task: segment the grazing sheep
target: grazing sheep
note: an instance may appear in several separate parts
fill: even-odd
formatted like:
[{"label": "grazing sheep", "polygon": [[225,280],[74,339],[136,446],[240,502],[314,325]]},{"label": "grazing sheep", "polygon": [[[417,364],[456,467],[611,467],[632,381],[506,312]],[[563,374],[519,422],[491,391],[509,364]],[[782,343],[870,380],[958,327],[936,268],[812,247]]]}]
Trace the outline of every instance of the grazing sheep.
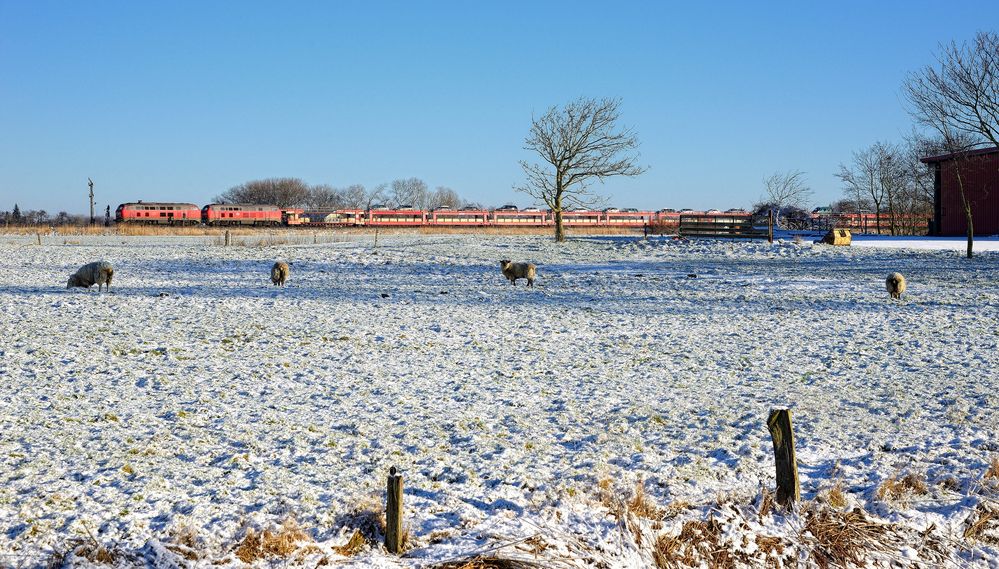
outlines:
[{"label": "grazing sheep", "polygon": [[900,298],[906,289],[906,281],[903,275],[897,272],[893,272],[887,277],[886,282],[887,289],[890,294],[891,298]]},{"label": "grazing sheep", "polygon": [[271,270],[271,277],[272,283],[276,286],[284,286],[285,282],[289,276],[290,268],[288,263],[283,261],[276,261]]},{"label": "grazing sheep", "polygon": [[98,261],[84,265],[73,274],[69,279],[67,283],[67,288],[78,287],[89,288],[94,284],[98,284],[98,291],[101,291],[101,285],[106,285],[106,289],[109,291],[114,271],[112,265],[106,261]]},{"label": "grazing sheep", "polygon": [[517,278],[527,278],[527,286],[533,287],[534,281],[536,277],[536,265],[529,263],[513,263],[509,260],[500,260],[501,271],[506,278],[510,280],[511,284],[515,286]]}]

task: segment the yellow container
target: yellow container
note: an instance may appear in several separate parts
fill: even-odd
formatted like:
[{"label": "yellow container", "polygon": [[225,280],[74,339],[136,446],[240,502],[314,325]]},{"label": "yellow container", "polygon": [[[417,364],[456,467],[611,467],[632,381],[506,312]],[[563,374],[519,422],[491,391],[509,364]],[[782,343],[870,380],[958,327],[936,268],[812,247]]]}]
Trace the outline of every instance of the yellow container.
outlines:
[{"label": "yellow container", "polygon": [[822,238],[822,243],[838,246],[849,246],[852,241],[852,236],[850,230],[844,229],[833,228]]}]

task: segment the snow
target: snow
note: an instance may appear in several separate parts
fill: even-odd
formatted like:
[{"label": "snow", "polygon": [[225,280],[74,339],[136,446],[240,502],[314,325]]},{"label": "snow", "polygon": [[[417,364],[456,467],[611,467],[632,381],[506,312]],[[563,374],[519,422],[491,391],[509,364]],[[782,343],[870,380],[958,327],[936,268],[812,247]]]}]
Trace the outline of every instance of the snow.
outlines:
[{"label": "snow", "polygon": [[[997,497],[983,474],[999,451],[999,293],[997,241],[979,240],[975,259],[963,259],[948,242],[913,239],[857,239],[849,249],[805,244],[589,237],[558,245],[541,236],[380,235],[329,234],[319,241],[274,238],[270,245],[221,247],[214,238],[90,236],[64,240],[0,235],[0,555],[27,564],[92,533],[99,541],[160,559],[171,531],[193,526],[214,559],[228,556],[247,527],[268,528],[292,515],[324,548],[345,542],[358,508],[383,500],[387,469],[396,465],[405,477],[406,523],[416,550],[399,560],[374,547],[349,560],[359,566],[420,566],[538,534],[569,558],[598,550],[612,567],[648,564],[649,554],[625,538],[599,498],[602,479],[627,494],[640,480],[655,503],[714,504],[724,496],[751,498],[773,483],[773,453],[765,422],[769,409],[788,406],[794,415],[803,497],[810,500],[840,481],[851,503],[884,520],[960,542],[963,524],[977,505]],[[881,481],[910,472],[925,477],[931,492],[906,504],[887,504],[874,496]],[[116,266],[111,294],[63,287],[76,267],[101,258]],[[537,287],[512,286],[499,274],[499,258],[538,264]],[[996,566],[997,546],[979,543],[955,553],[961,564]],[[902,301],[889,301],[883,278],[897,269],[910,283]],[[287,288],[270,286],[269,267],[279,257],[293,263]],[[919,553],[905,546],[894,553],[896,562]]]}]

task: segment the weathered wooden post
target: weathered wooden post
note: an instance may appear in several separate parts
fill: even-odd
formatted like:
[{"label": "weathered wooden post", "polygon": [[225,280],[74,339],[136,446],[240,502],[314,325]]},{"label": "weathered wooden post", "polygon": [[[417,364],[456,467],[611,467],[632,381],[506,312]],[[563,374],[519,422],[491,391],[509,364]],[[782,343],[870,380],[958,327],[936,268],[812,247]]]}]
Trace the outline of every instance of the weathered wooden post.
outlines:
[{"label": "weathered wooden post", "polygon": [[800,500],[800,487],[796,462],[795,447],[790,411],[786,409],[772,409],[766,422],[773,441],[776,471],[777,489],[776,498],[778,503],[787,507]]},{"label": "weathered wooden post", "polygon": [[397,554],[402,550],[402,539],[403,481],[402,476],[397,474],[397,469],[393,465],[390,469],[387,485],[386,516],[386,523],[385,546],[390,553]]},{"label": "weathered wooden post", "polygon": [[374,247],[376,250],[377,246],[378,238],[379,228],[376,227],[374,239]]},{"label": "weathered wooden post", "polygon": [[773,244],[773,237],[774,217],[774,213],[771,208],[768,212],[768,242]]},{"label": "weathered wooden post", "polygon": [[227,229],[224,233],[224,246],[228,247],[230,244],[230,233]]}]

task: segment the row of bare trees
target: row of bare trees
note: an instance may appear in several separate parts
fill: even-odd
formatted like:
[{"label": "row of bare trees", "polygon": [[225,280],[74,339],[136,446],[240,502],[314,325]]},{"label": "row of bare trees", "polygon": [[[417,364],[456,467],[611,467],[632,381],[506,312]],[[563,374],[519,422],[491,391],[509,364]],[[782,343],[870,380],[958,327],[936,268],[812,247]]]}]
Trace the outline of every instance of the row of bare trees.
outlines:
[{"label": "row of bare trees", "polygon": [[310,185],[297,178],[268,178],[264,180],[254,180],[232,187],[215,197],[215,201],[222,203],[244,203],[273,204],[283,208],[298,207],[314,210],[351,209],[368,209],[375,205],[383,204],[391,207],[410,206],[416,209],[433,209],[446,206],[454,208],[479,205],[464,200],[451,188],[440,186],[433,190],[429,189],[424,181],[418,178],[398,179],[389,184],[381,184],[369,189],[360,184],[338,187],[327,184]]},{"label": "row of bare trees", "polygon": [[214,198],[218,203],[244,203],[273,204],[283,208],[298,207],[313,210],[356,209],[368,209],[373,206],[383,204],[391,207],[410,206],[416,209],[428,210],[446,206],[454,208],[479,205],[461,199],[453,189],[441,186],[431,191],[424,181],[418,178],[399,179],[387,184],[382,184],[370,189],[358,184],[342,187],[336,187],[326,184],[310,185],[298,178],[271,178],[251,181],[233,187]]},{"label": "row of bare trees", "polygon": [[51,215],[45,210],[27,210],[22,212],[18,204],[14,204],[13,210],[0,210],[0,223],[5,226],[16,225],[84,225],[89,221],[89,217],[82,215],[73,215],[63,211],[58,212],[55,216]]},{"label": "row of bare trees", "polygon": [[973,211],[976,205],[966,190],[961,170],[969,167],[969,151],[984,148],[999,149],[999,52],[999,34],[991,31],[978,33],[972,42],[959,44],[955,42],[942,47],[936,65],[929,65],[909,76],[903,87],[903,91],[910,104],[910,112],[924,131],[928,147],[957,156],[950,164],[956,179],[966,223],[967,257],[972,258],[974,235]]},{"label": "row of bare trees", "polygon": [[866,148],[853,152],[851,163],[840,165],[836,175],[843,183],[844,199],[834,204],[834,210],[838,213],[868,212],[877,214],[875,225],[877,233],[888,233],[892,235],[911,235],[920,232],[924,221],[932,216],[933,206],[933,176],[919,160],[921,156],[926,156],[927,143],[918,137],[913,137],[902,143],[877,142]]}]

